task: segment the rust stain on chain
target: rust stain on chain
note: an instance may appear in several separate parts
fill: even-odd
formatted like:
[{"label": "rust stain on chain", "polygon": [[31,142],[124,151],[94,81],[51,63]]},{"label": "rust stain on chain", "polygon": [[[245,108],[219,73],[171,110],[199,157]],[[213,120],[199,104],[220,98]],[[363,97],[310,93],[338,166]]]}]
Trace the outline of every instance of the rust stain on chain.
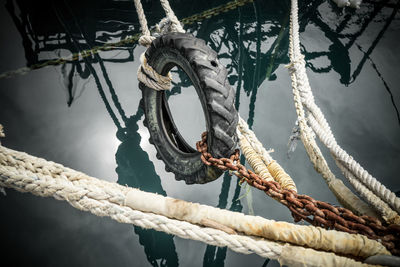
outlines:
[{"label": "rust stain on chain", "polygon": [[252,171],[245,168],[240,162],[238,149],[228,158],[213,158],[211,154],[206,151],[208,151],[207,142],[207,132],[202,133],[202,140],[196,143],[196,148],[201,154],[201,159],[203,163],[209,166],[214,166],[222,170],[228,170],[232,171],[241,179],[241,183],[245,182],[254,187],[263,191],[269,196],[273,198],[289,208],[293,217],[295,222],[303,220],[308,222],[313,225],[322,227],[326,229],[333,229],[354,234],[361,234],[375,240],[380,241],[393,255],[400,255],[400,226],[395,224],[385,225],[377,219],[366,215],[358,216],[346,208],[334,206],[326,202],[316,200],[307,195],[302,195],[290,190],[281,188],[280,184],[275,181],[265,181]]}]

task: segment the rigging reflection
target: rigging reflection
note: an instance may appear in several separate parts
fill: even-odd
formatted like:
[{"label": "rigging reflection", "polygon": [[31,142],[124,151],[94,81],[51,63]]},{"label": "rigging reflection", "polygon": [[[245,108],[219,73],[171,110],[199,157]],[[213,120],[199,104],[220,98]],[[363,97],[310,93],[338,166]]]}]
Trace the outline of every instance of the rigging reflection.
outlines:
[{"label": "rigging reflection", "polygon": [[[154,165],[149,159],[147,154],[140,146],[141,137],[138,132],[138,127],[137,123],[143,115],[143,111],[140,107],[134,116],[127,118],[119,102],[116,92],[108,75],[103,62],[99,55],[95,54],[94,56],[96,60],[100,65],[102,73],[110,92],[112,96],[112,100],[122,119],[125,126],[123,128],[106,97],[101,83],[95,69],[93,67],[90,58],[85,58],[85,64],[94,78],[99,92],[106,107],[117,128],[117,137],[122,142],[119,146],[116,155],[117,166],[116,171],[118,175],[118,183],[141,189],[150,192],[166,195],[162,187],[160,178],[155,171]],[[134,231],[139,237],[139,243],[143,246],[148,262],[153,266],[178,266],[179,264],[175,246],[173,236],[165,233],[149,229],[144,229],[134,225]],[[72,42],[77,50],[81,51],[83,50],[79,43],[71,34],[71,28],[65,24],[62,14],[59,12],[58,7],[54,6],[54,10],[61,23],[65,28],[66,33],[71,38]],[[86,38],[86,33],[79,29],[79,25],[76,21],[75,26],[80,30],[83,37]],[[91,41],[86,40],[89,46]]]},{"label": "rigging reflection", "polygon": [[[288,63],[288,24],[283,14],[289,14],[289,0],[276,2],[272,0],[260,1],[255,0],[252,7],[248,4],[242,8],[242,20],[240,30],[235,10],[230,12],[223,18],[209,19],[186,26],[187,30],[206,40],[211,47],[218,52],[220,59],[226,64],[231,85],[238,81],[238,74],[247,77],[254,76],[256,79],[243,79],[243,88],[248,96],[259,87],[264,80],[273,80],[277,78],[275,71],[280,65]],[[398,10],[399,2],[392,4],[387,0],[379,2],[369,1],[364,3],[360,10],[340,9],[329,2],[319,0],[300,3],[300,32],[305,31],[306,26],[312,24],[322,31],[326,38],[331,44],[326,51],[308,51],[303,46],[308,68],[317,73],[334,71],[340,75],[340,82],[345,85],[353,83],[357,78],[366,62]],[[6,7],[21,36],[28,67],[51,60],[57,60],[48,55],[62,55],[69,51],[75,53],[68,43],[68,37],[51,9],[52,1],[6,0]],[[73,1],[64,2],[77,15],[66,15],[65,19],[67,23],[74,23],[78,20],[87,36],[80,36],[78,29],[71,32],[80,43],[91,42],[92,47],[123,39],[140,31],[133,4],[129,1],[116,1],[110,0],[92,1]],[[348,50],[365,34],[367,29],[377,27],[382,29],[359,63],[353,66]],[[127,62],[133,60],[133,50],[137,44],[126,44],[108,49],[118,51],[123,54],[112,53],[112,58],[103,58],[104,61],[115,62]],[[78,57],[73,60],[52,63],[72,65],[69,69],[69,77],[73,77],[73,73],[77,73],[84,79],[88,78],[88,70],[78,68],[83,62],[82,58]],[[152,16],[148,16],[149,26],[157,23],[163,13],[160,5],[151,1],[144,1],[144,8],[151,11]],[[191,3],[175,0],[176,14],[201,11],[204,3]],[[246,55],[242,59],[242,72],[237,71],[239,53]],[[69,78],[67,86],[73,91],[73,78]],[[392,15],[386,15],[383,11],[392,8]],[[217,5],[225,2],[221,0],[211,3]],[[333,24],[328,12],[335,16]],[[242,31],[241,40],[238,40],[238,31]],[[328,59],[328,65],[317,66],[324,62]],[[74,91],[69,95],[78,95]]]},{"label": "rigging reflection", "polygon": [[[270,81],[278,79],[276,71],[281,65],[289,64],[288,51],[289,35],[289,1],[276,1],[268,0],[255,2],[219,17],[188,25],[187,30],[205,40],[218,54],[221,61],[226,65],[230,84],[236,87],[236,107],[239,111],[240,96],[250,97],[248,120],[249,128],[253,126],[258,89],[265,80]],[[6,0],[6,7],[21,36],[26,58],[27,66],[44,63],[50,60],[54,60],[68,52],[74,54],[106,43],[124,39],[138,32],[139,28],[132,1],[66,1],[54,2],[50,1]],[[326,51],[309,51],[303,46],[307,67],[315,73],[324,73],[333,71],[339,74],[341,83],[347,86],[356,80],[368,58],[383,82],[388,93],[392,95],[390,89],[370,57],[398,10],[400,1],[395,5],[388,5],[388,1],[366,3],[359,12],[348,10],[343,14],[336,7],[324,8],[325,1],[300,2],[300,31],[304,32],[307,25],[311,23],[324,33],[325,38],[331,43]],[[127,116],[119,102],[117,94],[107,73],[105,62],[123,63],[133,61],[136,44],[127,44],[117,47],[112,47],[111,56],[107,53],[100,55],[96,53],[61,63],[61,71],[68,96],[67,102],[70,106],[83,91],[76,83],[93,77],[100,95],[117,129],[117,137],[121,142],[116,153],[118,183],[151,192],[166,195],[152,162],[145,151],[140,147],[141,138],[138,123],[144,114],[140,107],[133,116]],[[154,266],[179,266],[173,236],[151,230],[134,227],[140,243],[144,248],[148,261]],[[364,49],[356,43],[371,25],[380,26],[375,20],[384,8],[391,8],[392,12],[390,16],[381,15],[384,23],[379,33],[368,49]],[[226,249],[207,245],[203,260],[203,266],[223,266],[226,256]],[[228,208],[228,197],[232,179],[225,173],[217,207]],[[149,18],[149,25],[155,24],[163,15],[162,7],[145,0],[144,8],[151,11]],[[178,15],[189,10],[203,10],[204,2],[175,1]],[[191,86],[190,82],[184,74],[178,71],[179,80],[173,82],[173,87],[169,95],[179,94],[182,89]],[[236,185],[229,210],[242,211],[243,207],[239,199],[241,188],[236,179]],[[355,44],[363,53],[363,59],[354,67],[348,50]],[[98,64],[105,82],[111,95],[112,105],[108,100],[98,74],[93,65]],[[325,18],[326,12],[333,12],[339,19],[336,28]],[[325,66],[318,66],[324,57],[329,61]],[[392,98],[392,103],[400,120],[395,101]],[[225,1],[213,1],[211,5],[218,5]],[[114,113],[113,105],[119,114]]]}]

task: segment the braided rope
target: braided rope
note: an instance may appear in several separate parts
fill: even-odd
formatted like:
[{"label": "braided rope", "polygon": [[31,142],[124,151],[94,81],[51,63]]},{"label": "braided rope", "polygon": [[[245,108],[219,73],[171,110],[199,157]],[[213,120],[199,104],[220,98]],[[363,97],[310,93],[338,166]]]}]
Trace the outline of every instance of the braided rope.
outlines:
[{"label": "braided rope", "polygon": [[239,144],[240,148],[246,159],[256,174],[258,174],[263,180],[268,181],[274,181],[274,179],[269,171],[265,166],[266,166],[262,158],[253,148],[249,142],[245,137],[246,136],[242,135],[240,131],[238,131]]},{"label": "braided rope", "polygon": [[255,151],[259,154],[266,165],[267,165],[273,160],[268,151],[264,148],[262,144],[255,135],[254,133],[249,127],[245,120],[240,117],[239,116],[238,127],[238,131],[236,132],[243,134],[250,143]]},{"label": "braided rope", "polygon": [[[381,215],[387,219],[390,217],[393,218],[393,212],[375,198],[366,196],[371,192],[375,194],[397,211],[400,203],[398,198],[389,190],[381,184],[367,172],[350,156],[342,149],[337,144],[329,125],[318,106],[315,103],[306,72],[304,58],[300,51],[298,15],[297,1],[292,0],[290,38],[290,55],[291,63],[289,67],[291,75],[296,111],[298,115],[301,132],[301,138],[316,170],[320,172],[329,185],[336,178],[330,170],[311,133],[315,132],[323,143],[327,146],[338,163],[339,168],[347,167],[347,171],[343,171],[345,177],[353,182],[352,177],[356,178],[372,191],[361,190],[360,186],[356,187],[357,192],[361,195],[365,197],[370,204],[379,211],[386,211]],[[353,203],[342,198],[347,203],[341,203],[357,212],[364,214],[372,212],[371,209],[365,210],[366,205],[359,200]],[[347,198],[356,199],[348,189],[349,194]],[[336,196],[340,192],[330,186]],[[310,113],[306,119],[304,108]],[[313,123],[313,130],[306,122]],[[315,118],[313,122],[311,116]]]},{"label": "braided rope", "polygon": [[[73,207],[81,210],[88,211],[98,216],[107,216],[122,223],[134,224],[144,228],[149,228],[186,238],[196,240],[218,246],[226,246],[237,252],[247,254],[251,253],[285,262],[291,260],[289,256],[282,257],[286,250],[296,251],[303,255],[293,260],[298,264],[310,260],[323,258],[332,263],[337,262],[350,262],[357,265],[361,264],[348,258],[328,253],[263,239],[235,234],[228,234],[219,230],[197,226],[192,223],[171,219],[171,216],[176,217],[179,212],[173,208],[166,208],[172,214],[167,217],[155,214],[165,206],[162,202],[154,203],[135,194],[141,194],[156,199],[162,198],[175,204],[178,200],[168,198],[97,179],[65,167],[57,163],[51,162],[0,146],[0,186],[13,188],[21,192],[30,192],[38,196],[51,197],[69,202]],[[310,247],[337,249],[342,252],[353,251],[354,255],[366,258],[372,255],[383,254],[388,254],[387,250],[379,243],[362,236],[326,230],[310,226],[294,226],[293,234],[286,233],[292,224],[272,221],[269,223],[280,225],[275,231],[267,231],[268,236],[287,236],[292,238],[295,232],[301,233],[300,244]],[[188,205],[193,205],[200,209],[196,210],[194,218],[200,220],[197,214],[221,214],[221,217],[233,223],[240,218],[256,222],[262,220],[269,221],[258,217],[246,216],[239,213],[221,210],[212,207],[184,202]],[[140,198],[133,204],[140,206],[140,211],[131,206],[125,206],[129,194]],[[335,240],[343,245],[340,249],[331,238],[336,238],[339,236],[352,241],[347,244],[339,239]],[[311,236],[306,238],[305,230],[322,237]],[[184,216],[188,216],[187,210],[183,210]],[[226,216],[238,216],[238,219]],[[247,223],[241,223],[244,228]],[[148,212],[150,208],[152,213]]]},{"label": "braided rope", "polygon": [[170,5],[168,0],[160,0],[160,2],[165,12],[168,19],[171,23],[171,31],[174,32],[178,32],[185,33],[185,31],[182,26],[180,22],[174,13]]},{"label": "braided rope", "polygon": [[198,226],[189,223],[167,218],[163,216],[150,213],[146,213],[116,204],[111,200],[103,196],[101,191],[95,189],[92,191],[94,187],[88,188],[72,185],[62,179],[55,179],[49,176],[43,175],[39,178],[36,173],[0,166],[0,185],[3,186],[13,188],[21,192],[30,192],[38,196],[53,197],[59,200],[66,200],[74,207],[81,210],[90,212],[98,216],[107,216],[121,223],[133,224],[143,228],[156,230],[179,236],[183,238],[201,241],[211,245],[222,246],[226,246],[237,252],[246,254],[255,253],[263,257],[278,259],[282,246],[274,243],[251,237],[235,235],[230,235],[222,231]]},{"label": "braided rope", "polygon": [[[391,209],[389,205],[380,198],[378,197],[354,176],[354,174],[340,161],[339,161],[337,157],[334,157],[336,164],[350,183],[360,195],[362,197],[367,200],[367,202],[372,204],[377,210],[385,221],[392,224],[400,224],[400,217],[398,213],[392,209]],[[312,115],[311,113],[308,118],[308,121],[316,134],[320,137],[323,144],[326,144],[327,133],[325,133],[321,127],[318,127],[318,123]]]},{"label": "braided rope", "polygon": [[155,38],[156,37],[151,36],[150,30],[148,28],[147,21],[141,2],[141,0],[134,0],[135,9],[136,9],[138,16],[139,22],[141,26],[142,31],[142,35],[139,39],[139,44],[143,45],[144,46],[149,46],[151,43]]},{"label": "braided rope", "polygon": [[171,86],[172,76],[170,72],[165,76],[158,74],[147,62],[147,60],[145,56],[145,53],[142,53],[140,57],[141,64],[138,69],[137,73],[137,77],[139,81],[143,83],[148,87],[158,91],[163,90],[170,90]]}]

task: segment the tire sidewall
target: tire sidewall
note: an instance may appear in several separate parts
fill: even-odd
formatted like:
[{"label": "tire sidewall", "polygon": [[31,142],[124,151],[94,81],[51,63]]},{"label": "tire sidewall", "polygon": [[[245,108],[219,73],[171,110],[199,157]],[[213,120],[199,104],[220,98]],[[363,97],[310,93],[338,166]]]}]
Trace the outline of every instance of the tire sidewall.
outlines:
[{"label": "tire sidewall", "polygon": [[[195,183],[206,183],[217,179],[223,172],[215,167],[207,166],[201,161],[199,152],[191,153],[185,153],[176,148],[168,135],[168,131],[163,123],[162,112],[158,112],[162,107],[162,102],[165,97],[165,92],[161,91],[157,91],[142,84],[143,90],[143,96],[147,123],[151,138],[160,156],[165,162],[167,171],[170,168],[176,175],[178,179],[188,175],[193,176]],[[157,49],[154,54],[149,55],[148,63],[154,70],[163,75],[166,75],[172,67],[177,66],[186,73],[195,88],[203,109],[204,116],[206,120],[206,125],[207,131],[209,131],[210,119],[210,114],[207,112],[206,97],[202,89],[198,75],[193,69],[187,59],[180,54],[178,50],[165,47]],[[210,142],[208,147],[212,147],[212,138],[209,138]]]}]

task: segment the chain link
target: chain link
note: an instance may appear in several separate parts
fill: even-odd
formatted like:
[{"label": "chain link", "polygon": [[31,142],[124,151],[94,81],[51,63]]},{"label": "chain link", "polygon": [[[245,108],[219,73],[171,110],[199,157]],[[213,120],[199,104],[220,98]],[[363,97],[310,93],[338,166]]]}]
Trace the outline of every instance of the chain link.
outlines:
[{"label": "chain link", "polygon": [[316,200],[309,196],[299,194],[292,190],[282,189],[279,183],[275,181],[266,181],[262,179],[254,172],[245,168],[240,162],[239,157],[240,153],[238,149],[228,158],[215,158],[208,152],[207,139],[207,132],[203,132],[201,141],[196,143],[196,148],[201,154],[201,159],[203,163],[209,166],[214,166],[225,171],[230,170],[241,179],[241,183],[245,182],[254,187],[265,192],[269,196],[286,206],[290,210],[295,222],[298,222],[302,220],[306,221],[315,226],[319,226],[328,229],[333,229],[346,232],[353,234],[361,234],[375,240],[380,241],[393,255],[400,255],[400,226],[394,224],[388,225],[384,225],[376,218],[364,215],[359,217],[346,208],[334,206],[326,202]]},{"label": "chain link", "polygon": [[181,20],[183,24],[191,24],[201,20],[208,19],[214,16],[218,15],[222,13],[228,12],[246,4],[253,2],[255,0],[239,0],[235,1],[232,1],[227,3],[205,11],[201,13],[190,16]]}]

